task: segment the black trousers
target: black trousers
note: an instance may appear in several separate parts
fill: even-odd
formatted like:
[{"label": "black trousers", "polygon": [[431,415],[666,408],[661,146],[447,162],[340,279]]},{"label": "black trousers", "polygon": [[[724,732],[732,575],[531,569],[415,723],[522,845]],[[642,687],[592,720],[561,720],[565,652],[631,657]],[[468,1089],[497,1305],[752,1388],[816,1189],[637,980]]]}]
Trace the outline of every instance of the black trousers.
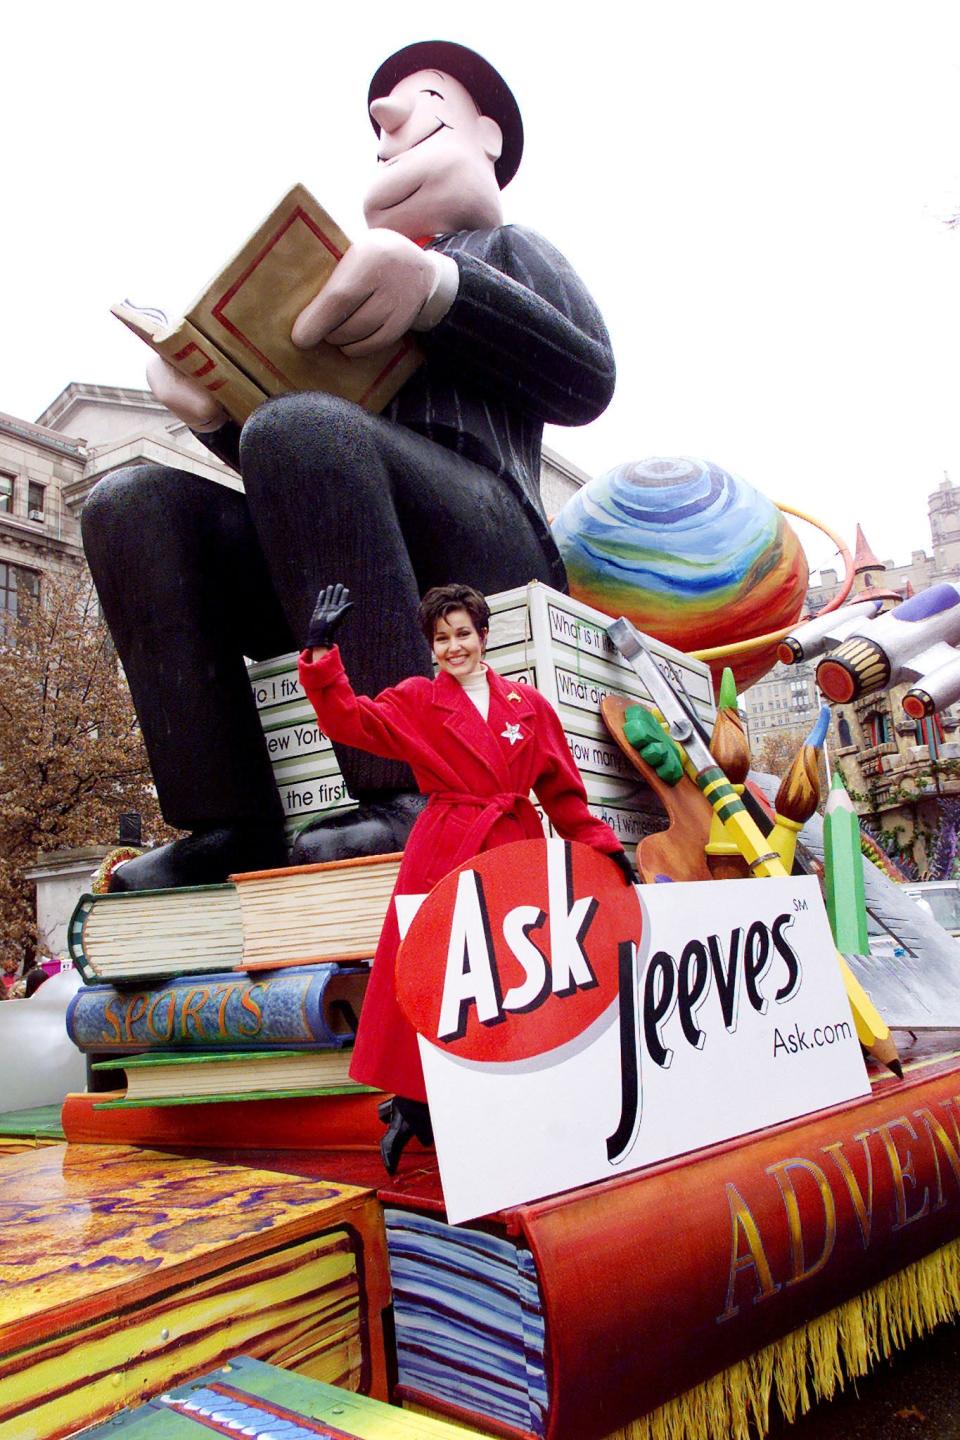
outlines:
[{"label": "black trousers", "polygon": [[[552,575],[546,548],[508,484],[486,469],[398,425],[326,395],[286,396],[261,406],[244,429],[240,451],[246,495],[177,469],[151,465],[128,467],[105,477],[92,492],[82,512],[83,542],[104,612],[130,685],[165,819],[189,831],[243,821],[279,819],[281,807],[244,663],[301,648],[320,586],[339,581],[349,586],[356,606],[341,630],[340,643],[352,682],[360,693],[372,694],[410,674],[432,675],[430,651],[415,622],[419,596],[432,585],[460,581],[491,593]],[[406,767],[339,745],[335,751],[351,794],[357,799],[415,787]]]}]

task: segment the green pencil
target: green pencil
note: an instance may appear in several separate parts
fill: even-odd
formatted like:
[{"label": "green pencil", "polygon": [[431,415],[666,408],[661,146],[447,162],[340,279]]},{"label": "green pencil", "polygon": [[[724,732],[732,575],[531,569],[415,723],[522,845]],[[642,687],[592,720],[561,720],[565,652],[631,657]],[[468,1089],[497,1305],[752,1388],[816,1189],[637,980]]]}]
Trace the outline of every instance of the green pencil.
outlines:
[{"label": "green pencil", "polygon": [[824,813],[825,885],[827,910],[837,949],[844,954],[868,955],[869,951],[859,822],[839,772],[835,769]]}]

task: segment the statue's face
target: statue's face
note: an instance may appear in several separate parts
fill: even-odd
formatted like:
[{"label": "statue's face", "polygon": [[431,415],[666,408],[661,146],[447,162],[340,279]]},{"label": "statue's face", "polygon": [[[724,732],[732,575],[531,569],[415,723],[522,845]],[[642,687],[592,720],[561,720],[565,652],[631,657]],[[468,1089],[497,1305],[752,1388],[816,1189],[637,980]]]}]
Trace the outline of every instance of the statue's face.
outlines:
[{"label": "statue's face", "polygon": [[369,111],[381,129],[378,153],[378,170],[368,190],[363,209],[369,226],[391,229],[412,239],[455,230],[485,228],[503,223],[500,193],[493,167],[502,147],[502,133],[494,120],[480,114],[471,94],[458,80],[437,70],[423,70],[403,78],[386,97],[373,101]]}]

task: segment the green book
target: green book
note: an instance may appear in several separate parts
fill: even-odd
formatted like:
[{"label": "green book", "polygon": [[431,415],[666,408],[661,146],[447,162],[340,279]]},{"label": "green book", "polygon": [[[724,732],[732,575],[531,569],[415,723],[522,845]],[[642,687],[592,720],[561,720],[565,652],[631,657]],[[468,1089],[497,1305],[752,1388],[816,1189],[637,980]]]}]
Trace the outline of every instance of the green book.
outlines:
[{"label": "green book", "polygon": [[33,1139],[64,1139],[64,1132],[61,1123],[61,1106],[58,1104],[0,1113],[0,1137],[25,1137]]},{"label": "green book", "polygon": [[290,1051],[251,1051],[187,1053],[160,1052],[133,1058],[104,1060],[91,1067],[98,1072],[125,1071],[126,1093],[124,1099],[103,1102],[104,1108],[289,1097],[303,1095],[367,1090],[349,1079],[350,1049]]},{"label": "green book", "polygon": [[234,1434],[256,1440],[282,1435],[284,1440],[462,1440],[474,1433],[450,1422],[400,1409],[241,1355],[212,1373],[160,1395],[141,1408],[122,1412],[100,1426],[84,1431],[84,1440],[202,1440],[202,1436]]}]

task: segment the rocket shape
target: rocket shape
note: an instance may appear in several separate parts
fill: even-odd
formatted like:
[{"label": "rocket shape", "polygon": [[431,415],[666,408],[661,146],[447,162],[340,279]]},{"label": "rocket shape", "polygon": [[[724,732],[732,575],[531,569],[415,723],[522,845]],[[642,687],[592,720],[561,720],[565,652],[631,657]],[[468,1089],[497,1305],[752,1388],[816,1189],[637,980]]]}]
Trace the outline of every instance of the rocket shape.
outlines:
[{"label": "rocket shape", "polygon": [[805,622],[778,644],[778,658],[785,666],[812,659],[837,645],[864,622],[873,618],[882,608],[882,600],[868,600],[846,605],[832,612],[818,616]]}]

